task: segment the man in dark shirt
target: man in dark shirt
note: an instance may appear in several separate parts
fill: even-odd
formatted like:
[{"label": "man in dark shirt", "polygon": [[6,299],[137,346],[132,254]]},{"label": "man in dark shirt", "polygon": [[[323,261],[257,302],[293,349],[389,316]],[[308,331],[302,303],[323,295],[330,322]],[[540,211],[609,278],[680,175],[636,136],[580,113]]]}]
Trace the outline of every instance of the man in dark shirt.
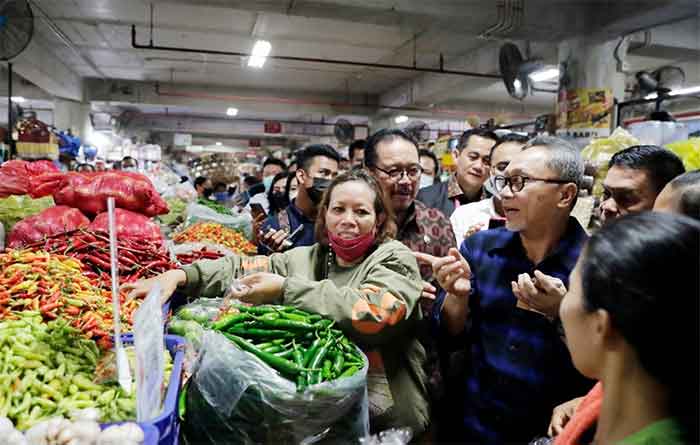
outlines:
[{"label": "man in dark shirt", "polygon": [[444,292],[439,295],[434,306],[433,316],[437,328],[453,335],[462,334],[470,320],[471,369],[467,372],[462,411],[463,428],[459,438],[461,442],[484,444],[527,443],[535,437],[546,433],[552,409],[560,403],[586,392],[593,385],[575,370],[560,332],[557,318],[559,301],[536,302],[547,311],[534,311],[526,301],[517,299],[513,290],[521,278],[540,271],[568,285],[568,277],[588,236],[570,213],[575,203],[584,167],[578,150],[565,141],[550,137],[535,138],[513,158],[504,175],[494,179],[502,200],[507,220],[505,228],[479,232],[464,241],[459,252],[453,249],[447,257],[439,258],[417,253],[419,261],[430,264]]},{"label": "man in dark shirt", "polygon": [[489,130],[480,128],[466,131],[460,138],[458,149],[453,152],[453,156],[456,160],[457,170],[447,182],[437,183],[420,191],[417,198],[428,207],[438,209],[449,219],[454,210],[462,205],[481,200],[483,192],[482,188],[489,175],[490,161],[490,150],[498,141],[498,136]]},{"label": "man in dark shirt", "polygon": [[[285,210],[269,216],[258,235],[259,252],[264,254],[283,251],[290,248],[301,246],[309,246],[315,244],[314,226],[319,204],[323,194],[332,180],[338,173],[340,157],[333,147],[323,144],[309,145],[297,154],[298,168],[295,173],[298,184],[298,191],[296,197]],[[302,226],[301,232],[288,240],[289,236]]]},{"label": "man in dark shirt", "polygon": [[626,214],[651,210],[657,197],[665,186],[674,178],[685,172],[683,163],[679,157],[669,150],[662,147],[651,145],[631,146],[613,155],[609,163],[609,169],[603,182],[604,192],[600,207],[602,220],[605,222]]}]

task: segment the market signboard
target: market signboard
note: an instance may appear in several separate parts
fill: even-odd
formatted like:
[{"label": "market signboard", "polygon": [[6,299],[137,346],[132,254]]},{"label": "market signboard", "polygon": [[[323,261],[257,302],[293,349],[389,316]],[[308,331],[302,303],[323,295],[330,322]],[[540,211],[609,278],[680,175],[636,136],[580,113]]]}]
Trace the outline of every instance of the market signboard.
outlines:
[{"label": "market signboard", "polygon": [[610,135],[612,125],[613,95],[610,89],[583,89],[561,90],[559,94],[557,108],[557,120],[558,134],[577,138],[606,137]]}]

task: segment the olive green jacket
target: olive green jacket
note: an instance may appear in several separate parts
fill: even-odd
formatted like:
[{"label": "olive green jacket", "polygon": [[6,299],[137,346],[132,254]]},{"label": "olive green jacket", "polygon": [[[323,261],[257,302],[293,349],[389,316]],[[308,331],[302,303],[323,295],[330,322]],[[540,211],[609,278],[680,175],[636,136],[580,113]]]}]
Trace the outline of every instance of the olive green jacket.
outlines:
[{"label": "olive green jacket", "polygon": [[429,409],[424,366],[426,359],[425,351],[416,338],[416,327],[422,316],[418,301],[422,291],[422,282],[416,261],[410,250],[401,243],[391,240],[379,245],[361,264],[345,268],[338,266],[328,248],[317,244],[307,247],[301,247],[266,257],[227,257],[212,261],[201,261],[184,268],[188,279],[182,291],[190,297],[218,297],[224,294],[234,279],[249,273],[261,271],[273,272],[286,277],[279,303],[292,306],[333,319],[340,328],[367,353],[370,360],[368,383],[370,394],[370,410],[372,414],[373,382],[387,380],[390,391],[389,401],[379,405],[389,410],[374,410],[382,413],[370,419],[373,432],[392,427],[410,426],[416,435],[422,433],[429,424]]}]

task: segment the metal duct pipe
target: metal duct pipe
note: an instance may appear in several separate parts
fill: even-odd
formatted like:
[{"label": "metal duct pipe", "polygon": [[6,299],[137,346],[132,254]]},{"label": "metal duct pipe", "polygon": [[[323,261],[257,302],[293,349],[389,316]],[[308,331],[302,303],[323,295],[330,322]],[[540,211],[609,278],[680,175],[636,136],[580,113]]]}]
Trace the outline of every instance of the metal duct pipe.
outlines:
[{"label": "metal duct pipe", "polygon": [[489,39],[492,33],[493,33],[500,29],[506,18],[505,13],[506,6],[505,5],[505,0],[499,0],[497,4],[497,23],[491,26],[481,33],[479,35],[480,38]]},{"label": "metal duct pipe", "polygon": [[[331,64],[360,67],[409,71],[425,73],[454,75],[468,77],[472,77],[494,79],[501,79],[501,75],[480,73],[456,70],[445,70],[442,66],[439,68],[427,68],[410,66],[351,61],[348,60],[285,56],[275,55],[270,55],[266,57],[270,59],[310,63]],[[155,45],[150,43],[147,45],[138,44],[136,40],[136,26],[132,24],[132,48],[136,49],[166,51],[188,53],[209,54],[216,55],[240,57],[251,57],[252,54],[240,52],[224,51],[195,48],[175,47]]]},{"label": "metal duct pipe", "polygon": [[[222,116],[198,114],[185,114],[163,113],[143,113],[139,112],[138,116],[155,117],[167,117],[187,119],[193,118],[208,119],[214,119],[235,122],[243,122],[262,123],[270,121],[278,122],[284,124],[295,124],[313,126],[328,126],[332,127],[336,125],[335,123],[305,121],[289,120],[271,119],[249,118],[226,118]],[[368,128],[368,124],[351,124],[357,128]]]},{"label": "metal duct pipe", "polygon": [[[406,111],[425,112],[449,116],[453,116],[462,119],[472,115],[491,116],[495,113],[487,113],[468,111],[446,109],[434,107],[409,107],[405,106],[401,107],[378,104],[364,104],[338,103],[308,100],[275,97],[271,97],[224,95],[214,95],[205,93],[193,92],[167,91],[161,90],[159,82],[155,84],[155,95],[166,97],[175,97],[214,100],[230,103],[234,101],[260,103],[269,103],[291,105],[299,105],[326,106],[340,108],[367,108]],[[520,115],[517,117],[528,118],[528,116]]]}]

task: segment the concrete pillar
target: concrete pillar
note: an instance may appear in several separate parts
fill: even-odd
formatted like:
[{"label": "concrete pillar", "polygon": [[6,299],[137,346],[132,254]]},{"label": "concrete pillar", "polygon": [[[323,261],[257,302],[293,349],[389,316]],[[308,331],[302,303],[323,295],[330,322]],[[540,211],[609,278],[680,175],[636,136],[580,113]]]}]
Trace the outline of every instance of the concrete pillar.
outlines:
[{"label": "concrete pillar", "polygon": [[90,135],[92,131],[92,127],[89,116],[90,110],[90,104],[58,99],[54,103],[54,125],[57,129],[62,130],[71,129],[72,133],[85,141]]},{"label": "concrete pillar", "polygon": [[[619,40],[595,42],[583,37],[563,41],[558,46],[558,57],[560,69],[565,68],[566,74],[560,88],[558,99],[559,128],[558,133],[576,139],[577,142],[585,144],[592,136],[608,136],[612,127],[600,128],[600,123],[596,129],[596,124],[591,125],[571,124],[582,115],[569,113],[567,119],[567,112],[581,104],[589,115],[599,116],[607,110],[609,114],[603,122],[608,122],[614,126],[614,108],[612,104],[613,98],[624,101],[625,87],[625,74],[619,71],[615,57],[615,50]],[[572,101],[572,92],[582,89],[591,90],[608,90],[613,95],[607,97],[606,108],[602,106],[586,108],[590,98],[585,94]],[[625,44],[619,49],[620,57],[624,59],[627,48]]]}]

